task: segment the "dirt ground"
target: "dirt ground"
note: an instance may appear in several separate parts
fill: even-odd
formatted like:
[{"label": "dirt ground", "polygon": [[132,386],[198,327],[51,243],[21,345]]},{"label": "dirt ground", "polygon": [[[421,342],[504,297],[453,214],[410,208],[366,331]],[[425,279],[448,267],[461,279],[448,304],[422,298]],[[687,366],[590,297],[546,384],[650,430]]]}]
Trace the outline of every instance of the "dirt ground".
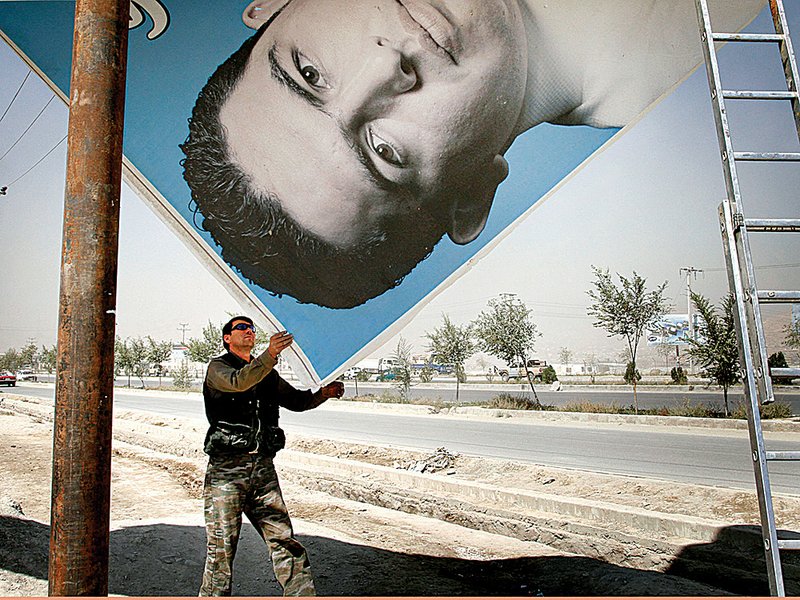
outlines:
[{"label": "dirt ground", "polygon": [[[633,568],[527,541],[336,496],[298,485],[288,471],[282,473],[282,486],[299,538],[309,550],[320,595],[336,596],[445,595],[456,596],[615,595],[724,595],[722,589],[658,571]],[[205,460],[200,448],[205,424],[138,412],[126,412],[115,415],[112,483],[109,593],[116,595],[196,596],[202,574],[205,539],[200,486]],[[0,596],[44,596],[47,592],[52,424],[52,403],[0,392]],[[456,473],[462,480],[500,483],[513,478],[515,486],[560,495],[606,500],[627,506],[751,522],[755,506],[750,494],[545,468],[506,461],[486,461],[463,457],[445,457],[440,473]],[[290,449],[398,468],[420,469],[432,456],[394,449],[290,437]],[[249,524],[245,527],[236,564],[234,595],[279,595],[264,545]],[[789,501],[779,509],[796,522],[800,519],[797,503]]]}]

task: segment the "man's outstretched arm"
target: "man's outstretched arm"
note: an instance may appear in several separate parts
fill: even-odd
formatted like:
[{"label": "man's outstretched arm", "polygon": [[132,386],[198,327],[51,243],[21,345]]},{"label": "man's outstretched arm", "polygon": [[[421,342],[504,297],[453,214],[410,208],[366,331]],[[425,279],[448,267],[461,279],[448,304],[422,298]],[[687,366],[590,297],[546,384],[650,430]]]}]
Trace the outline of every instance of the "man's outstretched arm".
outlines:
[{"label": "man's outstretched arm", "polygon": [[344,386],[343,382],[335,381],[324,386],[315,392],[297,390],[279,376],[278,379],[278,394],[280,406],[295,412],[300,412],[313,409],[319,406],[330,398],[342,398],[344,391]]}]

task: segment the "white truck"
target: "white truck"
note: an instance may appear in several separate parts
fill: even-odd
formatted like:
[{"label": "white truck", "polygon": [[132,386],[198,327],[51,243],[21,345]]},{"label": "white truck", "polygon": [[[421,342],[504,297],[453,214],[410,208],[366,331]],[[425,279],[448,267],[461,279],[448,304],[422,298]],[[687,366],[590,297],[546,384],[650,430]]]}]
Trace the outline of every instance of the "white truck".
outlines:
[{"label": "white truck", "polygon": [[368,358],[360,361],[345,373],[346,378],[354,378],[361,373],[367,373],[369,380],[379,380],[391,372],[393,368],[399,366],[398,360],[391,358]]},{"label": "white truck", "polygon": [[[522,362],[512,363],[505,367],[499,367],[498,374],[503,381],[506,382],[513,379],[518,380],[526,380],[527,378],[525,367]],[[543,371],[547,368],[548,364],[545,360],[537,359],[527,359],[528,369],[533,377],[534,381],[542,381],[542,377]]]}]

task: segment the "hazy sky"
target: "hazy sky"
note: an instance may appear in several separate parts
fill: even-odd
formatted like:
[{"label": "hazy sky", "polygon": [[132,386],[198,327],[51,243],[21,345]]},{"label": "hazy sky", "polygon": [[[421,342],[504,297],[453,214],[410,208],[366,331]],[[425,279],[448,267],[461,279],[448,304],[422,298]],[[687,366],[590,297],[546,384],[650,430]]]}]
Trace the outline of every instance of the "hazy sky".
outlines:
[{"label": "hazy sky", "polygon": [[[716,300],[728,290],[716,211],[724,191],[705,75],[700,71],[573,176],[469,271],[422,310],[401,333],[419,353],[425,349],[424,333],[439,325],[444,312],[457,324],[473,319],[500,292],[516,293],[531,307],[541,335],[536,354],[554,361],[562,345],[579,356],[590,351],[602,356],[616,354],[622,345],[593,327],[586,311],[592,264],[629,275],[634,269],[652,285],[668,280],[667,293],[677,312],[686,312],[686,282],[679,269],[691,266],[704,270],[692,283],[694,289]],[[39,345],[55,343],[57,332],[57,307],[66,142],[56,145],[66,133],[67,109],[48,89],[33,73],[0,123],[0,157],[10,148],[44,107],[38,121],[0,161],[0,186],[9,185],[9,195],[0,196],[0,247],[2,282],[0,301],[0,352],[34,338]],[[227,312],[240,312],[238,304],[133,193],[124,187],[121,218],[117,332],[121,337],[145,335],[180,341],[180,323],[188,323],[187,337],[197,336],[208,319],[225,321]],[[746,166],[740,172],[748,215],[797,217],[796,189],[800,189],[800,166]],[[787,106],[730,108],[737,150],[799,151]],[[760,288],[797,289],[800,284],[800,236],[753,238]],[[774,87],[781,77],[777,54],[768,47],[747,60],[746,79],[730,83],[731,88]],[[29,69],[5,44],[0,44],[0,115],[9,105]],[[373,355],[388,355],[397,342],[397,335]],[[767,311],[789,322],[789,307]],[[743,56],[730,51],[722,62],[745,62]],[[25,176],[14,182],[55,145],[53,152]],[[766,57],[773,60],[770,69],[761,66]],[[789,13],[798,31],[797,15]]]}]

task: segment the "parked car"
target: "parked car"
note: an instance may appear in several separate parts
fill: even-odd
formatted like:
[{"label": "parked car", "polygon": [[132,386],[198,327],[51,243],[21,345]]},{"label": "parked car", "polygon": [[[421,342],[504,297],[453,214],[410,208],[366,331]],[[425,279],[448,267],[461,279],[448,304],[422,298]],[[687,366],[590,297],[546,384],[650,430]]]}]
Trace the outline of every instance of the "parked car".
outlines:
[{"label": "parked car", "polygon": [[37,376],[32,370],[28,369],[22,369],[16,373],[16,379],[20,381],[37,381]]},{"label": "parked car", "polygon": [[394,372],[389,371],[387,372],[371,374],[367,381],[378,382],[392,381],[396,379],[396,376]]},{"label": "parked car", "polygon": [[361,369],[357,367],[351,367],[344,372],[341,376],[342,379],[351,380],[356,379],[361,371]]},{"label": "parked car", "polygon": [[0,372],[0,385],[6,385],[12,387],[16,385],[17,378],[13,373],[7,371],[3,372]]},{"label": "parked car", "polygon": [[[506,368],[499,368],[498,374],[505,383],[511,379],[523,379],[527,378],[525,367],[522,363],[512,363]],[[529,359],[527,362],[528,370],[530,371],[534,381],[542,381],[542,374],[549,364],[545,360],[533,359]]]}]

